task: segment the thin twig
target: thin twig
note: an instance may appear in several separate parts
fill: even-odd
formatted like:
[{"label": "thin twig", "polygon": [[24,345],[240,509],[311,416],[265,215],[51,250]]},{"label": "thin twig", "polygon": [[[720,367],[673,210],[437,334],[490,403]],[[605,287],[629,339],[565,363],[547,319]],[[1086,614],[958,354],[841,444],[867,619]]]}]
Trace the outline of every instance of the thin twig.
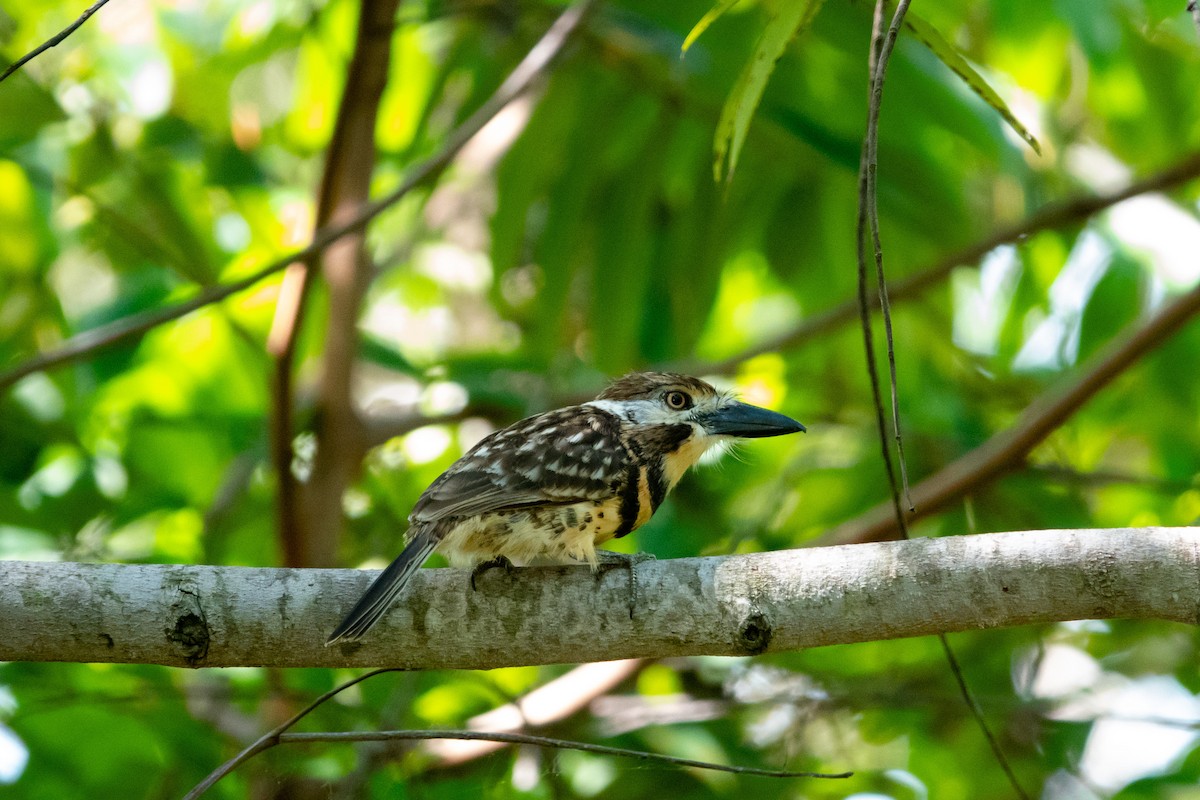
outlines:
[{"label": "thin twig", "polygon": [[97,11],[106,4],[109,0],[98,0],[85,11],[71,24],[42,44],[13,63],[0,74],[0,83],[27,63],[38,56],[61,43],[93,15]]},{"label": "thin twig", "polygon": [[[872,241],[879,299],[885,331],[886,351],[889,367],[892,421],[892,431],[896,443],[902,491],[911,510],[912,504],[909,494],[907,471],[900,425],[898,398],[898,386],[893,331],[887,285],[885,279],[877,200],[878,142],[878,122],[882,104],[882,95],[887,66],[896,42],[910,0],[900,0],[878,54],[871,48],[876,61],[871,74],[871,89],[868,111],[868,132],[865,138],[866,160],[864,168],[866,179],[865,209]],[[900,497],[893,487],[896,504],[900,504]],[[887,449],[886,436],[882,431],[884,448]],[[902,519],[904,511],[898,507],[897,513]],[[860,215],[864,209],[860,202]],[[889,464],[888,474],[893,474]]]},{"label": "thin twig", "polygon": [[399,668],[383,668],[370,671],[348,681],[324,693],[290,718],[262,736],[216,769],[184,796],[183,800],[194,800],[199,797],[221,779],[253,756],[278,744],[283,733],[289,729],[322,704],[346,689],[377,675],[389,672],[405,671]]},{"label": "thin twig", "polygon": [[[541,728],[558,723],[576,714],[642,669],[648,661],[642,659],[626,659],[617,661],[585,663],[507,703],[466,721],[469,730],[483,732],[521,733],[522,729]],[[455,767],[490,754],[504,747],[505,743],[497,741],[478,741],[472,742],[441,740],[424,748],[438,759],[436,766],[440,768]]]},{"label": "thin twig", "polygon": [[[910,511],[913,506],[908,487],[899,421],[897,378],[889,301],[884,271],[877,203],[878,128],[886,70],[910,1],[899,0],[886,35],[883,34],[883,16],[886,0],[876,0],[869,63],[870,86],[867,121],[859,179],[859,198],[856,224],[859,308],[878,428],[891,494],[892,511],[902,539],[909,538],[901,496],[891,458],[882,395],[874,358],[870,311],[867,300],[866,232],[869,227],[873,247],[879,298],[885,330],[890,379],[893,429],[904,489]],[[1023,800],[1029,800],[967,683],[960,664],[945,634],[938,634],[949,667],[964,700],[1016,795]]]},{"label": "thin twig", "polygon": [[286,268],[294,262],[308,260],[345,235],[358,230],[415,189],[440,176],[461,149],[492,119],[511,102],[526,92],[560,53],[598,0],[581,0],[563,12],[488,100],[448,136],[440,151],[413,169],[397,187],[383,197],[368,204],[347,220],[318,230],[308,246],[277,259],[246,278],[201,292],[194,298],[178,305],[134,315],[74,336],[55,350],[41,354],[0,374],[0,392],[27,375],[69,362],[147,331],[237,293]]},{"label": "thin twig", "polygon": [[324,693],[286,721],[260,737],[217,768],[185,795],[183,800],[195,800],[232,771],[259,753],[285,743],[326,742],[366,742],[416,740],[444,740],[495,741],[510,744],[522,744],[618,756],[659,763],[761,777],[842,779],[851,777],[853,772],[823,773],[804,771],[789,771],[724,765],[616,747],[517,733],[446,730],[402,730],[363,732],[286,733],[312,711],[344,690],[380,674],[405,670],[398,668],[382,668],[365,673]]},{"label": "thin twig", "polygon": [[807,771],[793,771],[725,765],[649,752],[529,734],[435,729],[431,730],[407,730],[298,733],[284,733],[276,737],[279,743],[398,741],[445,739],[476,741],[494,741],[509,744],[521,744],[623,757],[675,766],[689,767],[756,777],[789,778],[845,779],[852,776],[854,772],[826,773]]},{"label": "thin twig", "polygon": [[[285,260],[277,261],[242,279],[203,290],[193,298],[176,305],[132,315],[74,336],[54,350],[40,354],[0,374],[0,392],[28,375],[70,362],[133,337],[143,334],[154,328],[224,299],[250,287],[283,268],[296,257],[290,256]],[[323,238],[319,243],[315,241],[301,253],[315,251],[328,242]]]},{"label": "thin twig", "polygon": [[[869,58],[869,86],[867,124],[861,155],[858,183],[858,198],[856,222],[856,241],[858,306],[863,338],[867,372],[871,386],[882,449],[882,455],[892,495],[896,522],[906,539],[907,532],[893,463],[890,450],[881,389],[877,369],[867,288],[867,238],[868,218],[873,205],[870,200],[872,163],[870,158],[875,151],[873,140],[877,140],[879,115],[882,96],[882,81],[880,77],[885,71],[891,48],[887,46],[883,27],[885,0],[877,0],[874,13]],[[908,5],[902,0],[901,10]]]},{"label": "thin twig", "polygon": [[[1137,181],[1113,193],[1078,197],[1048,205],[1022,220],[952,253],[896,282],[889,289],[890,301],[907,300],[940,283],[957,267],[976,263],[989,252],[1000,246],[1021,241],[1039,233],[1085,220],[1113,206],[1139,195],[1169,190],[1200,176],[1200,152],[1193,152],[1166,169]],[[729,374],[747,360],[766,353],[795,348],[845,324],[858,317],[858,302],[850,300],[803,321],[793,328],[721,361],[705,364],[690,365],[688,370],[708,374]]]},{"label": "thin twig", "polygon": [[1027,469],[1038,474],[1046,479],[1086,487],[1121,485],[1141,487],[1151,491],[1176,494],[1200,488],[1200,480],[1194,479],[1175,480],[1131,473],[1107,470],[1082,471],[1058,464],[1028,464]]},{"label": "thin twig", "polygon": [[1029,796],[1019,781],[997,738],[986,720],[983,710],[966,682],[965,675],[946,634],[942,633],[937,636],[942,646],[945,657],[957,684],[962,698],[970,711],[1002,770],[1016,795],[1024,800],[1030,800]]}]

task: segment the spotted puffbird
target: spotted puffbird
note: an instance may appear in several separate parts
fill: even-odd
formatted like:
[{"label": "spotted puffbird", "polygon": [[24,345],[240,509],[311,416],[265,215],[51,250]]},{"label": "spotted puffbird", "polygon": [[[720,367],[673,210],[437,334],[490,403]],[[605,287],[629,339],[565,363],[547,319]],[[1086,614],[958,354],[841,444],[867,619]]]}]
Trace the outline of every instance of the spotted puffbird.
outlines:
[{"label": "spotted puffbird", "polygon": [[531,416],[482,439],[425,490],[409,515],[408,545],[371,585],[326,643],[358,640],[377,623],[417,569],[436,548],[457,566],[481,566],[539,561],[598,564],[597,545],[624,536],[647,522],[685,472],[710,448],[733,437],[758,438],[805,431],[805,426],[784,415],[744,403],[696,378],[674,373],[644,372],[626,375],[609,385],[596,400]]}]

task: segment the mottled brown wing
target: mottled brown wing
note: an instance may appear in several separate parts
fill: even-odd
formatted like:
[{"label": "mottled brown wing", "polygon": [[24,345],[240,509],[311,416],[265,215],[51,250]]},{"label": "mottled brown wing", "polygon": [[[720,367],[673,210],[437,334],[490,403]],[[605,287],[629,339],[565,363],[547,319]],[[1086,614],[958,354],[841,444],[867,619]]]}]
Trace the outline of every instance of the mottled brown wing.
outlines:
[{"label": "mottled brown wing", "polygon": [[530,417],[484,438],[429,486],[416,503],[409,518],[412,523],[426,523],[453,517],[465,517],[517,507],[565,504],[608,497],[615,493],[614,485],[627,471],[631,461],[619,438],[620,420],[609,412],[587,405],[565,408]]}]

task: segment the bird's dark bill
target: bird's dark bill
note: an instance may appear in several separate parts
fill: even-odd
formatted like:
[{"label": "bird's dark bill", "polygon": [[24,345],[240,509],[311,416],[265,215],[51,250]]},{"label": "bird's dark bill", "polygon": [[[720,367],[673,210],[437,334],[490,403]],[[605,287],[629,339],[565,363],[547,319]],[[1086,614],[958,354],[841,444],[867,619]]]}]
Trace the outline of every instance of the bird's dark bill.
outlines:
[{"label": "bird's dark bill", "polygon": [[708,433],[714,435],[726,435],[747,438],[762,438],[806,431],[805,426],[785,415],[759,407],[743,403],[736,402],[713,413],[700,421]]}]

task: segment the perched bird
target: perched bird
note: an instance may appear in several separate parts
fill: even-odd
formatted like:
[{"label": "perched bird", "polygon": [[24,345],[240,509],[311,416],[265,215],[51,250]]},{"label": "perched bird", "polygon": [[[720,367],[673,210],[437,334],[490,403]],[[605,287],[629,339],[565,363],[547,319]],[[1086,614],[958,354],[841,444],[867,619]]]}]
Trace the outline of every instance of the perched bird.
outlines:
[{"label": "perched bird", "polygon": [[[532,416],[483,438],[426,489],[410,514],[407,547],[376,579],[325,644],[359,639],[378,621],[428,555],[438,548],[453,564],[477,567],[471,578],[487,567],[539,561],[598,563],[597,545],[626,535],[648,521],[667,494],[708,449],[732,437],[757,438],[805,431],[805,427],[787,416],[741,402],[696,378],[674,373],[645,372],[628,374],[609,385],[596,400]],[[624,561],[618,554],[602,551],[599,556]]]}]

